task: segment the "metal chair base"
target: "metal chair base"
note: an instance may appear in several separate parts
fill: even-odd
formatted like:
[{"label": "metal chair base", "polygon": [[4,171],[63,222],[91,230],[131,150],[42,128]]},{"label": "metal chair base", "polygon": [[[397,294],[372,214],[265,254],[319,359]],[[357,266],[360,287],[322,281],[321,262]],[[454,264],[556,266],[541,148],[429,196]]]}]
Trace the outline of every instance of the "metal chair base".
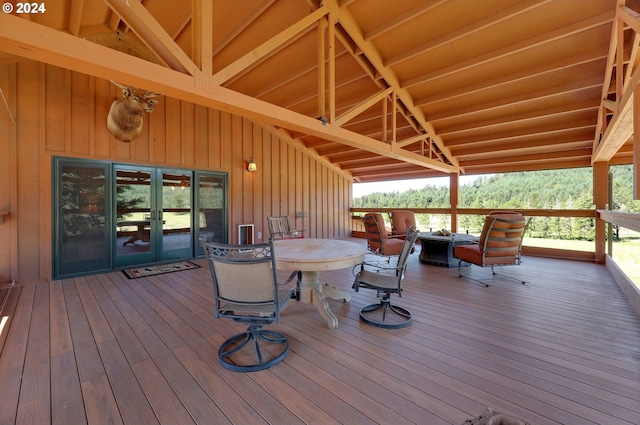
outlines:
[{"label": "metal chair base", "polygon": [[[479,283],[487,287],[492,286],[485,281],[473,278],[468,276],[464,276],[461,272],[462,262],[469,266],[472,265],[471,264],[461,260],[458,264],[458,273],[459,277],[471,280]],[[526,285],[526,282],[511,276],[495,272],[494,267],[495,266],[491,266],[491,271],[493,276],[498,276],[516,281]]]},{"label": "metal chair base", "polygon": [[[223,367],[230,370],[240,372],[248,372],[264,370],[280,362],[285,357],[289,350],[289,342],[287,337],[282,333],[275,331],[262,329],[262,325],[251,324],[246,332],[235,335],[224,342],[220,347],[218,351],[219,360]],[[257,363],[246,363],[232,359],[233,354],[238,354],[234,357],[257,358]],[[279,347],[277,354],[272,354],[270,350],[264,353],[260,343],[261,340],[267,342],[274,351]],[[254,353],[241,353],[241,351],[253,340]]]},{"label": "metal chair base", "polygon": [[380,302],[364,306],[360,311],[360,318],[367,323],[377,327],[391,329],[402,328],[411,324],[412,320],[412,315],[408,310],[400,306],[392,305],[388,299]]}]

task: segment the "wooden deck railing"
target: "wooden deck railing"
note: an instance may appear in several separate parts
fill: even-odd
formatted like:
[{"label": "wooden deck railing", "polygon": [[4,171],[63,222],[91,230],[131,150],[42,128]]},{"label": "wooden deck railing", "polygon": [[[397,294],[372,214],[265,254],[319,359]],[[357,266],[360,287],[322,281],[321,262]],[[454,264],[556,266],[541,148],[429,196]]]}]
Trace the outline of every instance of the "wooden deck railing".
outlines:
[{"label": "wooden deck railing", "polygon": [[609,223],[621,226],[634,231],[640,232],[640,214],[636,213],[622,212],[618,211],[602,210],[597,210],[597,216],[602,219]]},{"label": "wooden deck railing", "polygon": [[[501,210],[506,210],[519,212],[527,216],[555,217],[578,218],[583,218],[596,217],[596,210],[588,209],[536,209],[500,208],[456,208],[457,215],[485,215],[492,211]],[[451,214],[451,208],[356,208],[354,207],[349,210],[354,213],[364,213],[373,211],[378,212],[389,212],[400,209],[412,211],[417,214]]]},{"label": "wooden deck railing", "polygon": [[[476,215],[483,216],[493,211],[502,210],[499,208],[456,208],[453,217],[451,208],[354,208],[349,209],[353,214],[370,212],[374,211],[383,213],[393,211],[398,209],[409,210],[417,214],[428,214],[451,215],[451,231],[458,231],[457,217],[464,215]],[[559,249],[551,247],[536,247],[526,246],[526,242],[523,248],[523,252],[527,255],[578,260],[595,261],[596,244],[594,243],[593,252],[563,249]],[[533,209],[503,208],[506,210],[519,212],[528,217],[550,217],[573,218],[597,218],[596,209]],[[354,236],[358,236],[358,229],[354,227]]]}]

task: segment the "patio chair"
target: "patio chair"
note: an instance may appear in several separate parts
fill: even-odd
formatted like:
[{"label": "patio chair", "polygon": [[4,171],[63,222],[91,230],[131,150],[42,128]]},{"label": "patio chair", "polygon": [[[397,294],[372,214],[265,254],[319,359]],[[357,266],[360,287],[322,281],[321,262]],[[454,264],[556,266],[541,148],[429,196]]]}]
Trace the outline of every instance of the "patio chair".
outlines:
[{"label": "patio chair", "polygon": [[282,239],[303,238],[305,230],[296,230],[291,228],[288,217],[286,216],[280,216],[276,217],[267,217],[268,225],[271,237],[275,239]]},{"label": "patio chair", "polygon": [[413,211],[405,210],[395,210],[390,213],[392,236],[404,238],[408,229],[413,226],[416,229],[416,224],[415,215]]},{"label": "patio chair", "polygon": [[488,287],[488,282],[462,275],[461,268],[463,262],[483,267],[491,267],[492,274],[501,276],[518,281],[524,284],[526,282],[513,277],[495,272],[494,267],[498,266],[517,265],[521,264],[521,250],[523,237],[529,222],[522,214],[515,212],[497,211],[489,214],[486,218],[478,244],[468,245],[459,245],[454,247],[453,255],[458,261],[458,275],[481,283]]},{"label": "patio chair", "polygon": [[263,329],[263,326],[279,322],[281,312],[286,306],[294,291],[280,289],[277,278],[273,241],[267,243],[247,245],[228,245],[211,242],[202,242],[208,261],[213,281],[215,297],[215,318],[229,318],[248,326],[246,331],[230,337],[219,347],[218,356],[220,363],[229,370],[243,372],[259,371],[270,367],[282,361],[290,349],[288,338],[281,332]]},{"label": "patio chair", "polygon": [[391,257],[397,256],[401,253],[403,246],[403,238],[389,236],[382,216],[380,213],[369,213],[364,216],[363,221],[365,228],[365,232],[367,240],[367,246],[368,252],[377,255],[387,257],[387,262],[389,262]]},{"label": "patio chair", "polygon": [[402,248],[396,265],[384,267],[374,264],[364,262],[356,266],[353,271],[358,270],[352,287],[357,293],[360,288],[373,289],[377,291],[377,298],[381,301],[360,308],[360,318],[366,323],[383,328],[401,328],[409,325],[412,320],[412,315],[406,308],[391,304],[391,294],[397,294],[400,298],[402,294],[402,282],[407,265],[407,260],[412,252],[418,233],[414,228],[410,227],[405,234],[405,238],[402,242]]}]

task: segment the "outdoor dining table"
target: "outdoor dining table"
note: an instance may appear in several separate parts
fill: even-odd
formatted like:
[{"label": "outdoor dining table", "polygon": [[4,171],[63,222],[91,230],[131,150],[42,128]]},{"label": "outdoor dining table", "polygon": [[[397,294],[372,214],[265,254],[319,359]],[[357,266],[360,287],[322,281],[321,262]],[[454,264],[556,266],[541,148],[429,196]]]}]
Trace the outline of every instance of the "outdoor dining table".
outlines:
[{"label": "outdoor dining table", "polygon": [[341,269],[351,267],[363,261],[365,253],[365,245],[343,240],[299,238],[274,241],[276,265],[279,270],[298,270],[302,272],[300,301],[314,304],[331,329],[337,328],[338,321],[335,315],[331,312],[326,298],[342,299],[346,302],[350,301],[351,295],[319,280],[319,272],[324,271]]}]

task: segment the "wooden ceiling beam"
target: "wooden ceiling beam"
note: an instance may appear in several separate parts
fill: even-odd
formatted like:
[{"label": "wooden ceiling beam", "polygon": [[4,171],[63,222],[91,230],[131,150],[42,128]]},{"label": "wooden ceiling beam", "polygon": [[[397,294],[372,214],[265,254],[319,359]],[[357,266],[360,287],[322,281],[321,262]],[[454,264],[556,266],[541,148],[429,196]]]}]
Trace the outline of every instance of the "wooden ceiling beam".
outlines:
[{"label": "wooden ceiling beam", "polygon": [[577,134],[588,138],[592,136],[594,127],[593,117],[585,117],[584,119],[568,122],[555,123],[550,125],[521,128],[508,131],[487,133],[470,137],[447,140],[447,144],[452,150],[457,146],[470,146],[476,144],[489,144],[503,142],[517,144],[522,140],[539,138],[554,139],[567,134]]},{"label": "wooden ceiling beam", "polygon": [[329,148],[328,146],[322,147],[314,146],[314,148],[320,155],[324,156],[329,157],[346,153],[350,155],[356,154],[362,152],[360,150],[353,147],[337,143],[333,143]]},{"label": "wooden ceiling beam", "polygon": [[421,3],[382,25],[375,27],[363,34],[363,38],[366,42],[383,35],[387,32],[399,27],[423,14],[427,13],[437,7],[446,2],[448,0],[426,0]]},{"label": "wooden ceiling beam", "polygon": [[121,51],[157,64],[165,64],[162,60],[133,34],[129,32],[114,32],[107,26],[92,26],[90,27],[84,27],[80,28],[79,37],[92,42]]},{"label": "wooden ceiling beam", "polygon": [[564,159],[552,160],[542,163],[538,162],[534,162],[511,164],[510,163],[502,164],[498,161],[492,163],[484,166],[472,167],[465,167],[466,174],[472,175],[483,174],[505,173],[529,171],[550,170],[556,169],[579,168],[588,167],[591,165],[588,159],[579,159],[563,160]]},{"label": "wooden ceiling beam", "polygon": [[[286,102],[281,103],[280,106],[290,109],[294,109],[298,106],[318,97],[317,89],[313,91],[309,91],[302,93],[298,96]],[[359,80],[369,78],[365,75],[359,74],[358,75],[345,77],[336,82],[336,88],[344,87]],[[311,72],[317,71],[317,66],[314,67]],[[313,115],[311,112],[309,115]]]},{"label": "wooden ceiling beam", "polygon": [[[537,1],[526,1],[507,8],[498,13],[493,13],[483,18],[434,39],[417,47],[401,53],[390,58],[385,63],[386,66],[393,66],[397,64],[411,59],[417,56],[426,54],[433,50],[478,32],[486,29],[550,2],[552,0],[541,0]],[[380,29],[376,29],[377,32],[371,29],[370,33],[382,33]]]},{"label": "wooden ceiling beam", "polygon": [[267,10],[274,4],[276,0],[266,0],[261,4],[248,16],[223,39],[218,45],[214,46],[213,51],[213,55],[214,57],[226,47],[254,22]]},{"label": "wooden ceiling beam", "polygon": [[320,8],[273,37],[216,73],[213,77],[213,81],[214,85],[222,85],[230,82],[231,79],[236,78],[254,67],[265,59],[308,32],[316,28],[317,21],[328,13],[328,9],[324,8]]},{"label": "wooden ceiling beam", "polygon": [[[482,91],[491,91],[509,85],[529,80],[538,77],[546,77],[552,74],[591,63],[596,64],[607,57],[599,54],[591,49],[590,51],[576,55],[567,57],[554,61],[550,61],[539,66],[508,74],[503,74],[495,78],[467,86],[458,87],[453,90],[444,91],[440,93],[430,94],[424,97],[415,100],[416,105],[422,107],[427,107],[440,104],[444,101],[467,97]],[[579,74],[579,70],[576,70],[575,74]]]},{"label": "wooden ceiling beam", "polygon": [[513,95],[508,97],[501,97],[496,100],[479,104],[475,104],[469,107],[452,109],[443,111],[436,114],[431,114],[427,117],[433,122],[446,119],[466,117],[478,114],[489,113],[494,110],[511,107],[533,102],[544,101],[551,98],[568,95],[587,89],[599,89],[602,85],[601,77],[593,77],[587,80],[574,80],[568,83],[565,81],[559,85],[534,91],[530,91]]},{"label": "wooden ceiling beam", "polygon": [[[589,149],[576,150],[556,151],[519,155],[491,157],[500,163],[506,163],[515,164],[521,162],[544,162],[554,160],[582,159],[588,161],[590,160],[591,150]],[[472,159],[466,160],[461,158],[460,161],[466,167],[482,166],[487,164],[486,158],[482,159]]]},{"label": "wooden ceiling beam", "polygon": [[338,116],[335,121],[335,125],[341,126],[369,108],[379,102],[385,99],[393,90],[391,87],[386,89],[375,93],[356,105],[354,107]]},{"label": "wooden ceiling beam", "polygon": [[428,135],[424,134],[420,134],[415,136],[404,139],[397,142],[396,143],[397,146],[402,147],[408,146],[412,144],[428,138]]},{"label": "wooden ceiling beam", "polygon": [[[273,92],[280,90],[284,86],[311,73],[317,72],[317,64],[313,64],[292,74],[279,78],[279,76],[274,76],[273,82],[260,88],[260,89],[249,94],[253,97],[258,98],[262,98]],[[336,81],[336,87],[341,87],[347,85],[363,78],[365,78],[360,74],[354,75],[343,76],[340,80]],[[301,99],[299,99],[299,104],[316,96],[317,96],[317,93],[313,92],[308,94]],[[343,50],[337,54],[336,59],[340,58],[342,55],[346,55],[350,54],[345,50]]]},{"label": "wooden ceiling beam", "polygon": [[592,111],[597,109],[599,106],[590,100],[579,102],[579,103],[564,105],[537,110],[515,115],[508,115],[481,121],[470,122],[450,127],[444,127],[440,129],[439,134],[443,136],[470,131],[479,131],[483,128],[488,128],[496,132],[496,127],[504,125],[509,126],[513,126],[517,123],[525,123],[548,117],[565,115],[578,113],[584,111]]},{"label": "wooden ceiling beam", "polygon": [[523,41],[518,42],[454,64],[420,76],[403,81],[400,87],[406,89],[417,85],[426,83],[443,77],[448,76],[480,66],[494,61],[512,56],[518,53],[533,49],[545,44],[583,32],[593,28],[607,24],[613,19],[610,13],[604,13],[581,21],[569,26],[550,31]]},{"label": "wooden ceiling beam", "polygon": [[146,46],[150,49],[170,67],[177,71],[194,75],[198,68],[191,59],[175,42],[167,33],[142,4],[137,1],[121,0],[104,0],[107,4],[128,26],[141,40]]},{"label": "wooden ceiling beam", "polygon": [[[193,11],[193,9],[191,9],[188,14],[187,12],[180,23],[175,29],[172,34],[169,34],[170,36],[173,40],[177,40],[185,30],[192,22],[193,17],[191,12]],[[209,6],[204,6],[207,7]]]},{"label": "wooden ceiling beam", "polygon": [[369,170],[371,169],[362,170],[362,173],[358,173],[359,178],[359,182],[380,182],[394,180],[441,177],[447,176],[446,175],[425,169],[424,171],[420,170],[418,171],[412,168],[404,167],[395,169],[379,171],[379,172]]},{"label": "wooden ceiling beam", "polygon": [[0,50],[67,69],[160,93],[164,95],[221,111],[239,115],[253,120],[315,136],[428,168],[432,168],[446,173],[457,172],[457,167],[402,150],[330,124],[325,125],[316,119],[250,97],[219,86],[198,85],[192,76],[145,61],[120,52],[20,18],[9,14],[0,14]]},{"label": "wooden ceiling beam", "polygon": [[341,168],[345,170],[355,169],[365,167],[376,167],[385,166],[391,163],[398,163],[385,157],[375,156],[362,159],[358,158],[342,160],[338,162]]},{"label": "wooden ceiling beam", "polygon": [[547,149],[548,150],[558,147],[558,149],[566,149],[577,146],[582,147],[589,143],[590,139],[590,134],[570,134],[553,137],[534,137],[524,138],[515,142],[511,140],[489,143],[460,146],[451,149],[457,156],[461,157],[470,155],[487,154],[494,152],[498,155],[502,152],[513,150],[521,150],[533,148]]},{"label": "wooden ceiling beam", "polygon": [[638,68],[638,64],[640,60],[640,56],[638,54],[640,50],[640,33],[634,32],[632,36],[631,47],[625,73],[623,89],[624,90],[628,89],[628,86],[630,82],[633,72]]}]

